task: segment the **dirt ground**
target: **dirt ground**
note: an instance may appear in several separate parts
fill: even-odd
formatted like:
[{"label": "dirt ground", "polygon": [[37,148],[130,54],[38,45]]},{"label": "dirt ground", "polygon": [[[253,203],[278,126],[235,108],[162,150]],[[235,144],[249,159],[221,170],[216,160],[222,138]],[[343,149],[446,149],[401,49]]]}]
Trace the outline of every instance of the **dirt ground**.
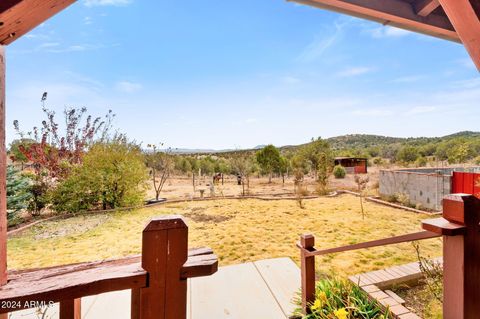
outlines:
[{"label": "dirt ground", "polygon": [[[329,248],[418,231],[421,227],[421,220],[430,217],[369,202],[364,203],[366,216],[362,219],[359,198],[351,195],[341,195],[336,197],[321,197],[304,201],[305,208],[301,209],[296,200],[223,199],[204,201],[187,201],[160,205],[141,209],[100,214],[83,215],[61,220],[49,221],[36,225],[20,234],[10,237],[8,243],[9,269],[33,268],[120,257],[140,253],[142,229],[152,217],[168,214],[179,214],[186,217],[189,228],[189,247],[210,246],[219,257],[220,265],[234,264],[263,259],[288,256],[299,263],[299,251],[295,245],[302,233],[315,233],[317,248]],[[380,269],[396,264],[408,263],[417,260],[412,243],[404,243],[323,256],[317,259],[318,270],[323,273],[353,274]],[[442,240],[431,239],[419,242],[426,255],[433,257],[441,255]]]},{"label": "dirt ground", "polygon": [[[201,197],[201,190],[204,197],[211,197],[211,192],[212,176],[195,177],[195,192],[193,188],[193,178],[185,176],[175,176],[167,180],[161,193],[160,197],[171,199],[190,199],[196,197]],[[245,186],[247,194],[252,195],[277,196],[294,194],[294,181],[292,176],[286,177],[284,184],[281,177],[273,178],[270,184],[267,177],[252,176],[250,179],[250,187]],[[241,196],[243,191],[242,186],[238,185],[236,176],[232,175],[225,175],[223,183],[214,186],[214,193],[216,197],[229,196]],[[334,190],[339,189],[356,190],[357,186],[354,180],[354,174],[347,174],[345,178],[341,179],[337,179],[331,176],[329,180],[330,184],[329,187]],[[379,168],[370,166],[368,175],[369,179],[369,191],[375,193],[378,183]],[[314,178],[307,176],[304,182],[309,192],[315,194],[316,184]],[[155,193],[149,181],[149,188],[146,197],[150,199],[155,197]]]}]

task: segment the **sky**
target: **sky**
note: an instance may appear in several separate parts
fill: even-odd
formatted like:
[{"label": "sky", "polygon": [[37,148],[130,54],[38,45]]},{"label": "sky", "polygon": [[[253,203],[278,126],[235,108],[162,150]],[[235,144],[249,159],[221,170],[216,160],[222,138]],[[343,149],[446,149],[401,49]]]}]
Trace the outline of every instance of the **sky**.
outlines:
[{"label": "sky", "polygon": [[12,123],[17,119],[25,132],[42,122],[41,102],[42,92],[48,92],[47,106],[60,114],[66,106],[87,107],[90,114],[101,117],[111,109],[116,114],[115,127],[136,141],[144,143],[161,143],[169,147],[214,149],[247,148],[270,143],[278,146],[303,143],[314,137],[328,137],[346,134],[376,134],[394,136],[440,136],[464,130],[479,131],[480,107],[480,77],[464,48],[458,44],[282,0],[262,0],[222,1],[216,0],[152,1],[130,0],[81,0],[7,47],[7,143],[17,138]]}]

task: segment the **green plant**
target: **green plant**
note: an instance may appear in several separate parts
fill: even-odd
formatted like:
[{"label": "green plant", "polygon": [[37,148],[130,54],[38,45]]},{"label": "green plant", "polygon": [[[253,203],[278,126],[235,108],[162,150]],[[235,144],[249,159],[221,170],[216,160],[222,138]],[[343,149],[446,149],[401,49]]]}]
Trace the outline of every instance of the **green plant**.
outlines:
[{"label": "green plant", "polygon": [[139,204],[144,200],[145,183],[148,177],[147,171],[141,151],[138,146],[123,139],[118,139],[108,142],[95,144],[84,157],[83,164],[76,166],[68,178],[62,181],[52,193],[52,208],[60,212],[73,212],[85,209],[92,209],[98,206],[104,209],[110,209],[120,207],[134,206]]},{"label": "green plant", "polygon": [[388,309],[384,310],[378,305],[376,301],[370,299],[366,293],[361,288],[346,280],[334,278],[326,278],[317,282],[315,295],[316,299],[310,306],[312,313],[303,317],[303,319],[387,319],[394,318]]},{"label": "green plant", "polygon": [[7,166],[6,184],[7,206],[7,216],[8,224],[11,225],[17,222],[18,218],[18,212],[27,208],[28,204],[32,197],[32,195],[30,191],[31,179],[26,176],[22,174],[11,165]]},{"label": "green plant", "polygon": [[334,174],[335,178],[340,179],[345,178],[346,174],[346,171],[344,167],[340,165],[336,165],[333,170],[333,176]]},{"label": "green plant", "polygon": [[427,257],[422,256],[419,244],[416,242],[412,242],[416,252],[419,264],[420,269],[423,275],[422,281],[425,285],[428,293],[432,295],[435,299],[441,303],[443,302],[443,270],[442,266],[439,262]]},{"label": "green plant", "polygon": [[416,161],[416,166],[421,167],[425,167],[427,164],[427,159],[425,157],[421,156],[422,157],[418,157]]},{"label": "green plant", "polygon": [[281,160],[281,156],[279,150],[275,146],[271,145],[267,145],[261,150],[256,153],[256,160],[263,172],[268,174],[269,178],[269,184],[271,182],[272,175],[274,171],[278,170]]}]

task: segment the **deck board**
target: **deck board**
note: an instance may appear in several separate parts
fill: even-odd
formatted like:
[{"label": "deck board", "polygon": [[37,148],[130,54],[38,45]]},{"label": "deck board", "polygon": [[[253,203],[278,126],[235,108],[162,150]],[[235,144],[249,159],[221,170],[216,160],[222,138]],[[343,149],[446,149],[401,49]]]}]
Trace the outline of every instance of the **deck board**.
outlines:
[{"label": "deck board", "polygon": [[288,318],[298,306],[295,304],[294,299],[299,296],[301,275],[300,270],[290,258],[279,258],[277,259],[272,259],[257,261],[254,264],[267,284],[282,310],[285,316]]},{"label": "deck board", "polygon": [[[189,279],[187,301],[187,319],[242,319],[251,318],[274,319],[286,319],[296,307],[292,302],[300,288],[300,269],[288,258],[278,258],[222,267],[213,276]],[[130,290],[124,290],[82,298],[82,319],[130,319]],[[13,312],[10,319],[38,319],[34,309]],[[49,318],[58,319],[58,303],[48,310]]]}]

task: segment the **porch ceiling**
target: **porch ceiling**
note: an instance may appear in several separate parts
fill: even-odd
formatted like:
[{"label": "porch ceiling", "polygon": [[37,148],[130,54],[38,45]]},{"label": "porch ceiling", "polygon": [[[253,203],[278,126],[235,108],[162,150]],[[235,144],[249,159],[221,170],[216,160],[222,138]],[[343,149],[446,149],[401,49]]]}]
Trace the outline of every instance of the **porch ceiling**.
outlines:
[{"label": "porch ceiling", "polygon": [[480,71],[480,0],[287,0],[299,3],[350,15],[405,29],[456,42],[463,43],[477,67]]}]

